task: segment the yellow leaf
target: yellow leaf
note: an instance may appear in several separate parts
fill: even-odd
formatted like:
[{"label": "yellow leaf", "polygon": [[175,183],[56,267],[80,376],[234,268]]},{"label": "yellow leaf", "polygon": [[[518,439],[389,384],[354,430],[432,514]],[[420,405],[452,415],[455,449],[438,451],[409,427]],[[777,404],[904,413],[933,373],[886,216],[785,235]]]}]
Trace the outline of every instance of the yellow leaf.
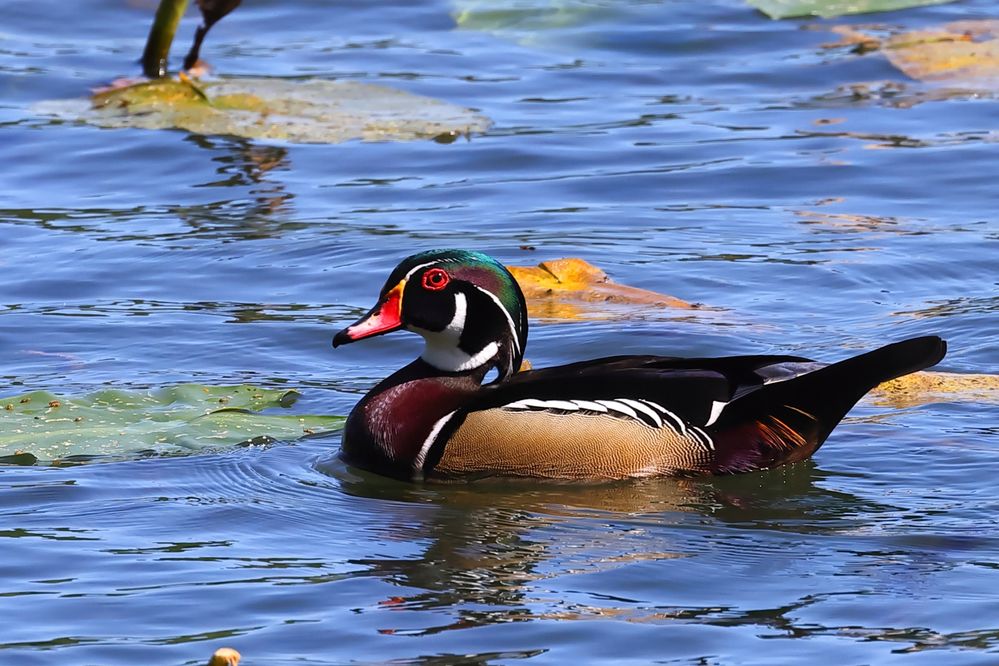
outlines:
[{"label": "yellow leaf", "polygon": [[854,45],[858,52],[877,50],[883,52],[892,65],[911,78],[922,81],[953,85],[994,88],[999,85],[999,20],[968,20],[949,23],[939,27],[892,34],[881,40],[851,26],[834,26],[830,29],[841,36],[841,41],[824,46],[835,47]]},{"label": "yellow leaf", "polygon": [[871,394],[874,404],[902,408],[937,402],[976,402],[999,403],[999,375],[979,374],[960,374],[940,372],[917,372],[879,385]]},{"label": "yellow leaf", "polygon": [[216,650],[209,661],[208,666],[238,666],[241,656],[239,652],[232,648],[224,647]]},{"label": "yellow leaf", "polygon": [[641,310],[651,307],[660,308],[695,309],[699,306],[668,295],[616,283],[610,279],[604,271],[580,258],[565,258],[543,262],[534,267],[508,266],[526,296],[530,315],[535,318],[562,320],[601,319],[624,314],[620,306],[642,306]]}]

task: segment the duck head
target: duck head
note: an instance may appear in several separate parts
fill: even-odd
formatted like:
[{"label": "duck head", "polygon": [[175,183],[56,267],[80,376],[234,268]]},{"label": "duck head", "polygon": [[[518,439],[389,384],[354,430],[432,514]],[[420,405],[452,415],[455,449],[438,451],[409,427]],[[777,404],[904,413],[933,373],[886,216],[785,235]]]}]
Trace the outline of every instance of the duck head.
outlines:
[{"label": "duck head", "polygon": [[528,331],[526,304],[520,288],[508,270],[494,259],[483,253],[453,249],[428,251],[407,257],[394,270],[383,287],[376,305],[358,321],[337,333],[333,340],[333,347],[401,329],[420,334],[426,345],[420,359],[444,373],[485,372],[496,367],[499,382],[516,373],[522,362]]}]

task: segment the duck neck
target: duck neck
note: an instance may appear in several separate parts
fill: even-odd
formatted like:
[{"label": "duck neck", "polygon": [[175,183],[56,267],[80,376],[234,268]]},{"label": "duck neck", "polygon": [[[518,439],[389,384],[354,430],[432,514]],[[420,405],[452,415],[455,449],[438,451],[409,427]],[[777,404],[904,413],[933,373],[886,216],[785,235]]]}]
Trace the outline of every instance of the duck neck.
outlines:
[{"label": "duck neck", "polygon": [[496,365],[501,348],[499,342],[491,341],[477,349],[467,350],[458,336],[448,331],[437,333],[418,331],[424,336],[425,344],[423,352],[418,360],[431,367],[439,374],[472,373],[480,373],[484,376],[489,369]]},{"label": "duck neck", "polygon": [[437,379],[447,383],[452,383],[461,385],[472,384],[476,386],[480,385],[489,369],[488,364],[476,366],[463,370],[452,371],[443,369],[425,360],[426,349],[421,356],[383,380],[372,389],[371,393],[391,387],[415,381]]}]

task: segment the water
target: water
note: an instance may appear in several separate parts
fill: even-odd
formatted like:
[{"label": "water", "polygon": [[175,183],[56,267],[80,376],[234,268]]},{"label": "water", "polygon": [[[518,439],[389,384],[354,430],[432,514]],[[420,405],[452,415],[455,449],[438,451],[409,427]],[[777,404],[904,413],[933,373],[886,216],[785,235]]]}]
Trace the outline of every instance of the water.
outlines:
[{"label": "water", "polygon": [[[107,386],[145,388],[187,381],[300,387],[302,412],[345,414],[366,389],[417,353],[418,340],[399,334],[332,352],[330,336],[366,309],[396,261],[417,249],[462,245],[523,265],[566,255],[587,257],[620,281],[724,309],[694,320],[654,311],[629,320],[533,324],[528,357],[539,366],[614,353],[723,354],[787,351],[828,361],[908,335],[940,334],[951,342],[942,370],[989,373],[997,369],[999,158],[993,93],[933,88],[905,78],[880,57],[819,48],[834,36],[802,28],[806,21],[770,22],[736,1],[564,3],[576,11],[559,27],[503,33],[455,29],[448,2],[249,2],[213,29],[203,54],[227,75],[336,78],[379,82],[479,109],[496,121],[493,130],[468,142],[302,146],[135,130],[105,130],[45,119],[32,110],[44,100],[74,97],[118,75],[133,73],[151,15],[151,1],[7,1],[0,39],[1,395],[41,388],[69,394]],[[668,663],[995,663],[999,658],[999,555],[995,404],[959,400],[898,409],[865,402],[856,408],[811,462],[768,473],[703,481],[652,481],[585,488],[523,484],[450,488],[405,485],[348,469],[335,458],[338,436],[260,448],[62,468],[5,468],[1,472],[0,664],[197,664],[222,644],[239,648],[246,664],[663,662]],[[992,3],[972,1],[850,20],[919,27],[990,15]]]}]

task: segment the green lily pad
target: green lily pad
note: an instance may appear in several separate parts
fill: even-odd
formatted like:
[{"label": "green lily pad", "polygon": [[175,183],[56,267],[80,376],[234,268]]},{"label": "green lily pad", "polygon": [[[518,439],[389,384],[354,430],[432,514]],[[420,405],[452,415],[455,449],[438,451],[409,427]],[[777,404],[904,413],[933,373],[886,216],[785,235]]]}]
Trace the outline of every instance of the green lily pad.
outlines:
[{"label": "green lily pad", "polygon": [[622,12],[635,7],[622,7],[620,3],[604,3],[591,0],[492,0],[453,0],[452,15],[458,30],[486,32],[498,38],[511,41],[528,48],[562,51],[582,48],[600,39],[601,32],[593,27],[602,23],[610,23]]},{"label": "green lily pad", "polygon": [[146,392],[108,389],[69,399],[42,391],[0,398],[0,463],[32,464],[38,461],[52,462],[83,457],[181,453],[211,448],[224,448],[248,442],[261,443],[277,440],[294,440],[307,435],[336,431],[342,427],[344,417],[288,414],[259,413],[263,410],[290,407],[299,394],[290,390],[264,389],[248,385],[232,386],[207,386],[185,384]]},{"label": "green lily pad", "polygon": [[109,128],[180,129],[207,135],[231,135],[254,139],[271,139],[299,143],[336,143],[358,139],[370,141],[402,141],[431,138],[445,142],[487,130],[492,122],[481,114],[449,103],[384,86],[350,81],[340,82],[321,80],[300,81],[260,78],[225,79],[196,84],[186,77],[182,79],[158,79],[100,91],[90,100],[73,100],[43,103],[38,109],[40,113]]},{"label": "green lily pad", "polygon": [[773,19],[813,16],[828,18],[851,14],[882,12],[951,2],[954,0],[746,0],[749,4]]},{"label": "green lily pad", "polygon": [[585,19],[601,9],[590,0],[554,0],[526,3],[521,0],[455,0],[453,16],[459,29],[478,30],[488,32],[532,32],[572,27],[583,23]]}]

